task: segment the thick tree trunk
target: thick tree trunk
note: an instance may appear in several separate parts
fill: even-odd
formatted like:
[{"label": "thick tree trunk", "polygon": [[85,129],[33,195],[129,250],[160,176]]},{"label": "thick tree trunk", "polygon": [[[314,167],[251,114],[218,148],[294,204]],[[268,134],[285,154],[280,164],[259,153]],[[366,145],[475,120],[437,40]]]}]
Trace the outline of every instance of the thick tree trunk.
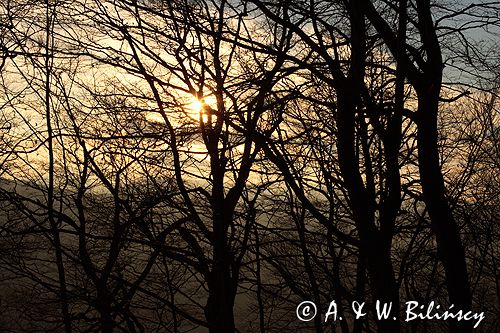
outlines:
[{"label": "thick tree trunk", "polygon": [[[367,263],[367,267],[368,273],[372,287],[372,299],[374,307],[377,301],[380,302],[380,311],[375,311],[375,317],[377,321],[378,328],[377,332],[381,333],[390,332],[396,333],[400,331],[399,306],[400,308],[399,293],[399,288],[396,282],[395,276],[390,254],[390,249],[384,248],[382,241],[378,241],[378,247],[375,243],[370,246],[368,252],[365,256]],[[390,311],[385,319],[383,312],[384,306]]]},{"label": "thick tree trunk", "polygon": [[111,314],[111,310],[110,297],[106,289],[106,284],[100,286],[98,292],[97,290],[98,295],[97,300],[98,304],[96,306],[99,312],[100,318],[100,328],[101,332],[105,333],[109,333],[113,332],[114,326],[114,321]]},{"label": "thick tree trunk", "polygon": [[[471,310],[471,294],[465,258],[465,254],[460,237],[460,232],[445,195],[445,187],[439,160],[438,146],[437,115],[439,90],[426,94],[420,94],[418,112],[418,154],[419,168],[424,198],[431,220],[432,227],[436,237],[438,254],[444,266],[450,303],[454,305],[455,310],[462,309],[466,311]],[[470,321],[463,321],[459,322],[452,320],[450,324],[450,332],[472,332],[472,325]]]},{"label": "thick tree trunk", "polygon": [[339,158],[339,164],[344,183],[348,191],[350,204],[355,222],[359,233],[361,254],[366,261],[366,266],[373,291],[372,296],[373,302],[392,303],[390,314],[387,320],[377,320],[378,332],[392,332],[396,333],[400,331],[399,318],[399,290],[396,283],[390,253],[390,243],[383,239],[382,234],[376,227],[374,221],[374,200],[365,187],[360,172],[358,158],[355,152],[355,96],[350,93],[356,89],[349,89],[339,94],[339,106],[337,119],[338,137],[337,147]]},{"label": "thick tree trunk", "polygon": [[223,268],[214,268],[211,275],[211,282],[209,288],[209,295],[205,310],[205,314],[209,327],[209,333],[235,333],[235,327],[233,310],[234,302],[234,296],[230,289],[231,289],[231,281],[227,278],[227,274]]},{"label": "thick tree trunk", "polygon": [[[455,309],[471,310],[471,293],[468,277],[464,251],[460,237],[460,233],[445,195],[445,186],[439,161],[437,119],[443,64],[440,42],[436,33],[435,24],[432,18],[431,7],[429,0],[417,0],[418,28],[426,58],[421,58],[418,70],[406,54],[398,51],[398,43],[389,26],[379,14],[370,0],[365,2],[370,20],[381,34],[394,55],[398,57],[398,65],[402,65],[406,76],[417,91],[418,99],[417,122],[417,137],[419,169],[424,198],[431,220],[432,225],[436,238],[438,253],[445,269],[446,280],[450,303],[454,304]],[[472,332],[471,322],[466,321],[457,322],[453,320],[450,324],[450,332]]]},{"label": "thick tree trunk", "polygon": [[209,291],[209,295],[205,309],[205,314],[209,327],[209,333],[234,333],[235,331],[234,315],[233,310],[235,294],[234,289],[234,283],[230,276],[230,269],[227,261],[223,257],[225,256],[217,256],[218,258],[211,271],[208,285]]},{"label": "thick tree trunk", "polygon": [[[215,204],[214,219],[213,238],[212,242],[213,248],[213,264],[208,279],[208,283],[209,295],[205,309],[205,314],[209,327],[209,333],[235,333],[235,326],[233,309],[236,292],[236,284],[232,276],[231,271],[232,256],[227,243],[227,230],[233,215],[223,211],[223,205]],[[221,198],[218,203],[224,202]]]}]

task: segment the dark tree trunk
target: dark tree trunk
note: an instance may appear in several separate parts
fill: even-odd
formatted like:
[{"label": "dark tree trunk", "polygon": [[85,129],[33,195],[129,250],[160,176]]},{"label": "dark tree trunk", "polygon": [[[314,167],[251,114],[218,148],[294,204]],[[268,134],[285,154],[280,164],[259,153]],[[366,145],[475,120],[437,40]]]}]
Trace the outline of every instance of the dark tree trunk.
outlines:
[{"label": "dark tree trunk", "polygon": [[[418,119],[418,152],[419,168],[425,203],[428,210],[436,240],[438,254],[444,266],[450,303],[454,305],[456,310],[461,309],[467,311],[471,309],[471,296],[464,250],[460,236],[460,232],[445,194],[445,187],[440,165],[438,149],[437,113],[439,90],[432,93],[424,94],[419,98]],[[450,332],[472,332],[472,323],[468,321],[460,321],[450,320]]]},{"label": "dark tree trunk", "polygon": [[233,311],[234,301],[233,282],[229,275],[229,271],[225,264],[216,264],[210,274],[209,291],[209,295],[205,310],[205,314],[209,327],[209,333],[234,333],[235,329],[234,316]]},{"label": "dark tree trunk", "polygon": [[[417,86],[418,103],[417,118],[417,138],[419,169],[425,203],[429,213],[433,230],[436,237],[438,254],[444,266],[447,286],[450,303],[454,305],[455,309],[470,310],[472,303],[471,291],[469,283],[464,249],[460,237],[460,232],[447,199],[445,186],[439,159],[438,142],[438,117],[439,101],[442,79],[443,62],[440,45],[435,31],[431,13],[429,0],[418,0],[417,5],[419,20],[422,26],[420,33],[428,57],[422,80]],[[458,322],[453,319],[450,323],[450,332],[457,332],[461,333],[472,332],[472,323],[468,321]]]},{"label": "dark tree trunk", "polygon": [[[399,299],[399,288],[396,282],[395,276],[390,254],[390,248],[384,248],[382,241],[374,242],[370,245],[366,247],[368,249],[363,256],[366,258],[366,265],[372,288],[372,295],[373,307],[379,300],[381,312],[385,304],[388,309],[390,305],[390,312],[386,319],[385,317],[378,318],[376,317],[378,328],[377,332],[381,333],[390,332],[400,332],[399,308],[400,304]],[[379,315],[375,312],[375,316]]]},{"label": "dark tree trunk", "polygon": [[[377,320],[378,332],[399,332],[399,290],[395,280],[394,272],[391,260],[390,241],[386,241],[375,225],[375,195],[371,186],[365,186],[361,173],[359,163],[359,158],[356,152],[356,114],[360,109],[362,92],[364,88],[366,48],[366,33],[364,9],[356,1],[351,1],[348,6],[351,23],[351,61],[349,72],[345,80],[337,82],[338,104],[337,117],[338,139],[337,147],[341,174],[349,194],[349,202],[360,238],[360,252],[366,262],[366,266],[372,287],[372,298],[374,302],[378,301],[392,305],[388,320]],[[371,161],[367,160],[367,167],[371,168]],[[387,236],[392,240],[392,233]]]},{"label": "dark tree trunk", "polygon": [[348,190],[350,205],[359,234],[361,254],[366,262],[366,266],[373,290],[372,295],[374,303],[378,300],[382,303],[392,303],[389,319],[377,321],[379,332],[399,332],[399,290],[396,283],[390,253],[390,242],[384,241],[379,230],[375,227],[374,218],[374,200],[370,195],[365,187],[360,173],[358,159],[355,153],[355,118],[356,106],[355,97],[351,91],[355,91],[355,86],[351,89],[346,90],[339,94],[339,107],[337,120],[338,132],[338,151],[340,168],[345,185]]},{"label": "dark tree trunk", "polygon": [[233,309],[236,292],[236,284],[231,273],[233,258],[228,245],[227,236],[227,231],[232,219],[232,214],[223,211],[224,207],[220,204],[224,202],[221,195],[214,205],[214,223],[212,244],[213,246],[213,263],[211,271],[209,272],[208,283],[209,294],[205,310],[205,314],[209,327],[209,333],[235,333],[235,326]]},{"label": "dark tree trunk", "polygon": [[105,283],[98,287],[97,294],[97,302],[96,307],[99,313],[100,317],[101,332],[105,333],[109,333],[113,332],[114,325],[114,321],[112,317],[111,310],[110,297],[106,289],[107,287]]},{"label": "dark tree trunk", "polygon": [[[398,45],[396,37],[387,23],[377,11],[372,1],[365,1],[368,17],[398,60],[398,66],[402,66],[407,77],[417,92],[418,99],[417,122],[417,136],[419,171],[425,203],[429,213],[433,230],[436,236],[438,254],[445,268],[446,280],[450,303],[455,305],[455,309],[460,308],[467,311],[471,308],[471,291],[469,283],[464,249],[460,237],[460,232],[446,198],[444,181],[439,161],[437,120],[443,65],[440,42],[436,33],[435,24],[432,17],[430,0],[416,0],[416,8],[418,19],[418,27],[422,45],[421,49],[425,52],[425,57],[419,58],[419,69],[405,53],[398,52]],[[472,332],[472,324],[464,320],[459,323],[453,320],[450,324],[450,332]]]}]

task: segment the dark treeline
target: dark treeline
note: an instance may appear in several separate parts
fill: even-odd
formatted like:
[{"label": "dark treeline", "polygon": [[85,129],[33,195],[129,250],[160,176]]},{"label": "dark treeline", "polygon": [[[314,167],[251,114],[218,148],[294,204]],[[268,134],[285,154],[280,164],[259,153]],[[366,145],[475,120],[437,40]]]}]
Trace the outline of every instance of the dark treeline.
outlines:
[{"label": "dark treeline", "polygon": [[[497,332],[500,328],[500,230],[498,226],[500,197],[500,1],[364,0],[321,1],[195,0],[44,0],[2,0],[0,4],[0,332],[285,332]],[[473,320],[406,320],[406,301],[441,304],[441,308],[485,313],[477,329]],[[303,301],[315,302],[319,314],[311,321],[298,320],[295,307]],[[393,303],[387,320],[377,320],[376,302]],[[342,320],[324,320],[330,302],[335,299]],[[351,306],[353,302],[366,302],[364,319],[355,320]]]}]

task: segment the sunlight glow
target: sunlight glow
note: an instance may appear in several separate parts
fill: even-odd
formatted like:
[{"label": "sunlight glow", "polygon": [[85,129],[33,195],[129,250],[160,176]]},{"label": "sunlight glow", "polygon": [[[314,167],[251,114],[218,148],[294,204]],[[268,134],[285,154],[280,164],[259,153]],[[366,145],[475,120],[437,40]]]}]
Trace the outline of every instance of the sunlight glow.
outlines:
[{"label": "sunlight glow", "polygon": [[200,116],[202,122],[205,123],[208,121],[208,118],[204,111],[205,102],[204,99],[198,100],[200,99],[194,98],[193,102],[191,103],[190,108],[193,114],[193,118],[197,120],[198,121],[200,121]]},{"label": "sunlight glow", "polygon": [[193,120],[200,121],[201,116],[201,122],[206,123],[210,121],[210,118],[207,113],[207,108],[210,109],[210,105],[215,105],[216,103],[214,96],[209,96],[199,99],[193,96],[192,101],[188,106],[189,111],[190,115],[189,115]]},{"label": "sunlight glow", "polygon": [[191,104],[191,109],[198,114],[202,111],[203,106],[204,102],[197,99],[195,99]]}]

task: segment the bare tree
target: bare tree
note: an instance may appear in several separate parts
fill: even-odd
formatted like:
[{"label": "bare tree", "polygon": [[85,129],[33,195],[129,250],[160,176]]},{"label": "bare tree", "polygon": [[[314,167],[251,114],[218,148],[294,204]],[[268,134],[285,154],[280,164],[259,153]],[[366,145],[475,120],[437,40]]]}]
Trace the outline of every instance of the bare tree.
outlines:
[{"label": "bare tree", "polygon": [[[320,332],[354,332],[443,331],[449,323],[423,321],[407,323],[400,319],[400,305],[406,300],[450,302],[462,310],[481,309],[493,318],[498,312],[498,232],[496,227],[498,194],[498,135],[497,64],[485,44],[474,43],[472,31],[498,26],[497,2],[465,5],[419,0],[389,1],[230,1],[226,0],[138,1],[46,1],[42,3],[13,0],[0,4],[0,160],[0,313],[17,321],[1,322],[4,331],[163,332],[207,331],[214,332],[279,332],[285,329]],[[324,322],[324,316],[305,324],[295,317],[295,308],[302,300],[313,300],[322,313],[334,299],[345,320]],[[367,301],[367,320],[355,320],[349,312],[353,301]],[[392,305],[387,320],[380,320],[375,309],[376,301]],[[450,331],[471,331],[471,322],[450,322]],[[499,323],[488,317],[482,330],[494,331]]]}]

